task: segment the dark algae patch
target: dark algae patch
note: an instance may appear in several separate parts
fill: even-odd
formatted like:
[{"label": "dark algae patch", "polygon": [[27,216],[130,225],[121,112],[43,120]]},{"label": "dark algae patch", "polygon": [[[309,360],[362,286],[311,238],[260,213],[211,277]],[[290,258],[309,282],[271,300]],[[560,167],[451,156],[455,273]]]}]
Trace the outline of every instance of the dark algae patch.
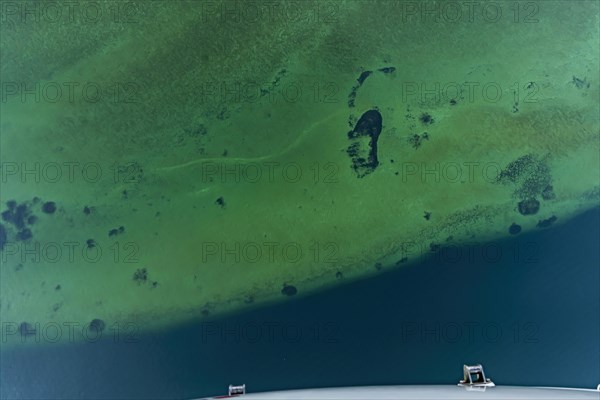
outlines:
[{"label": "dark algae patch", "polygon": [[29,228],[25,228],[23,229],[17,233],[16,238],[17,240],[21,241],[25,241],[32,238],[33,236],[32,232]]},{"label": "dark algae patch", "polygon": [[515,189],[513,195],[522,200],[541,196],[545,200],[549,200],[554,198],[550,169],[544,160],[539,158],[532,154],[526,154],[507,164],[505,168],[501,170],[496,179],[497,183],[514,185]]},{"label": "dark algae patch", "polygon": [[416,134],[411,135],[408,140],[408,141],[414,149],[418,149],[422,144],[424,139],[425,140],[429,140],[429,134],[425,131],[422,135]]},{"label": "dark algae patch", "polygon": [[508,230],[509,234],[514,235],[516,235],[520,233],[522,229],[521,226],[515,223],[512,223]]},{"label": "dark algae patch", "polygon": [[518,203],[518,210],[520,214],[525,215],[532,215],[536,214],[539,210],[540,209],[540,205],[539,201],[534,198],[530,198],[522,201]]},{"label": "dark algae patch", "polygon": [[385,74],[390,74],[394,72],[395,72],[396,68],[394,67],[384,67],[377,70]]},{"label": "dark algae patch", "polygon": [[556,196],[553,190],[553,186],[551,185],[547,185],[542,192],[542,196],[543,200],[553,200]]},{"label": "dark algae patch", "polygon": [[419,119],[423,124],[428,125],[433,123],[435,121],[429,113],[422,113]]},{"label": "dark algae patch", "polygon": [[[352,167],[360,179],[370,173],[378,166],[379,162],[377,158],[377,141],[382,129],[382,116],[375,108],[364,113],[355,125],[356,116],[350,114],[349,121],[350,126],[355,128],[347,134],[352,143],[347,147],[347,154],[352,158]],[[349,108],[354,108],[356,104],[356,99],[359,89],[374,72],[373,70],[364,70],[356,80],[357,84],[353,85],[349,94],[347,103]],[[377,69],[376,71],[385,75],[393,74],[397,69],[392,66],[388,66]]]},{"label": "dark algae patch", "polygon": [[36,333],[36,328],[31,324],[27,322],[22,322],[19,327],[19,331],[21,336],[25,337],[29,336],[37,334]]},{"label": "dark algae patch", "polygon": [[408,261],[408,257],[404,257],[400,259],[401,260],[396,261],[395,265],[397,266],[401,266],[399,265],[406,263]]},{"label": "dark algae patch", "polygon": [[4,225],[0,224],[0,251],[2,251],[3,250],[5,245],[7,242],[7,236],[6,227],[5,229]]},{"label": "dark algae patch", "polygon": [[27,241],[33,237],[33,233],[28,226],[35,224],[37,221],[37,217],[33,215],[30,205],[26,202],[19,204],[14,200],[10,200],[6,202],[7,209],[2,212],[1,215],[2,221],[6,224],[0,224],[0,251],[4,248],[9,239],[9,235],[11,233],[9,228],[11,224],[16,229],[16,233],[14,233],[13,240],[18,241]]},{"label": "dark algae patch", "polygon": [[585,89],[583,88],[589,89],[591,85],[587,80],[587,78],[584,78],[582,79],[575,76],[574,75],[571,82],[576,88],[581,89]]},{"label": "dark algae patch", "polygon": [[51,201],[47,201],[49,202],[45,202],[42,206],[42,211],[45,213],[49,214],[53,214],[56,210],[56,206],[55,202]]},{"label": "dark algae patch", "polygon": [[108,236],[111,237],[116,236],[125,232],[125,230],[124,226],[119,226],[118,228],[114,228],[109,231]]},{"label": "dark algae patch", "polygon": [[7,205],[9,204],[8,209],[2,212],[2,220],[6,222],[15,226],[15,228],[19,230],[24,228],[26,224],[26,221],[30,214],[30,210],[26,203],[23,203],[18,205],[14,205],[10,201]]},{"label": "dark algae patch", "polygon": [[347,153],[350,157],[352,162],[352,167],[356,173],[358,178],[362,178],[375,170],[379,164],[377,153],[377,144],[379,136],[382,130],[382,116],[378,110],[373,109],[364,113],[357,122],[353,130],[348,133],[348,137],[351,142],[347,149]]},{"label": "dark algae patch", "polygon": [[142,268],[136,270],[133,275],[133,280],[140,285],[147,282],[148,277],[148,273],[146,268]]},{"label": "dark algae patch", "polygon": [[367,78],[374,72],[372,71],[365,71],[361,73],[361,74],[357,80],[360,86],[361,85],[362,85]]},{"label": "dark algae patch", "polygon": [[547,228],[554,224],[554,223],[557,219],[557,217],[553,215],[549,218],[544,220],[540,220],[537,224],[536,226],[539,228]]},{"label": "dark algae patch", "polygon": [[99,319],[96,318],[91,321],[89,325],[89,331],[100,333],[105,329],[105,323],[103,320]]},{"label": "dark algae patch", "polygon": [[[351,108],[355,107],[355,102],[358,90],[364,83],[368,77],[372,75],[375,72],[370,70],[364,70],[356,80],[357,84],[353,85],[348,96],[348,107]],[[387,74],[391,74],[395,72],[396,68],[392,66],[388,67],[384,67],[377,69],[377,71],[387,75]]]},{"label": "dark algae patch", "polygon": [[352,109],[355,105],[355,101],[358,89],[373,72],[374,71],[363,71],[359,77],[357,79],[358,84],[352,87],[352,89],[348,97],[348,107]]},{"label": "dark algae patch", "polygon": [[297,290],[295,286],[284,284],[284,286],[282,290],[281,291],[282,294],[288,296],[293,296],[297,294]]}]

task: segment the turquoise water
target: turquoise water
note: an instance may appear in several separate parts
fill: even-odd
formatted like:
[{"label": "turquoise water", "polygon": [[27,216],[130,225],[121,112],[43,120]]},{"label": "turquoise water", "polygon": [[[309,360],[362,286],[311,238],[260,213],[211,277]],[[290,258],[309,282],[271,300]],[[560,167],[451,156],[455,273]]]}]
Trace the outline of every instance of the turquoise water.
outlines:
[{"label": "turquoise water", "polygon": [[544,385],[594,388],[600,381],[600,300],[599,243],[600,209],[596,209],[555,228],[491,244],[461,248],[459,260],[447,250],[445,258],[435,255],[427,262],[386,273],[372,279],[351,284],[317,295],[204,324],[192,324],[162,335],[137,336],[134,343],[104,341],[64,347],[54,346],[2,353],[2,397],[34,399],[67,398],[104,399],[178,399],[225,393],[229,384],[245,383],[249,391],[310,387],[386,384],[455,384],[461,376],[463,363],[483,363],[487,374],[499,385]]},{"label": "turquoise water", "polygon": [[[311,387],[378,384],[457,383],[465,363],[482,363],[495,383],[595,387],[600,383],[599,305],[600,103],[599,1],[479,2],[471,9],[466,2],[320,0],[249,2],[244,0],[124,1],[78,2],[70,14],[71,1],[0,1],[0,397],[8,399],[184,399],[224,393],[229,384],[247,383],[248,392]],[[67,339],[68,324],[77,325],[76,340]],[[60,340],[52,341],[52,327],[59,327]]]}]

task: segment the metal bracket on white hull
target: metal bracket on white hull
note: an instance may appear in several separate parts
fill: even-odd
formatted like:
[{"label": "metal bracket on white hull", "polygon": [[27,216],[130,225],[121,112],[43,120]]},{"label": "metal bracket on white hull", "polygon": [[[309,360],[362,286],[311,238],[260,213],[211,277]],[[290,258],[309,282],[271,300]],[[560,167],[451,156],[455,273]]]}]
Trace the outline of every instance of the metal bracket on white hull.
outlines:
[{"label": "metal bracket on white hull", "polygon": [[481,388],[494,387],[495,385],[491,380],[486,378],[483,368],[481,364],[471,365],[473,366],[464,365],[463,370],[464,378],[460,381],[458,385],[461,386],[476,388]]},{"label": "metal bracket on white hull", "polygon": [[245,384],[241,385],[229,385],[228,396],[232,396],[241,395],[245,394],[246,391]]},{"label": "metal bracket on white hull", "polygon": [[310,389],[306,389],[246,394],[246,385],[230,385],[228,395],[207,398],[205,399],[243,398],[263,400],[268,399],[283,400],[281,399],[296,400],[318,399],[323,400],[341,400],[358,399],[362,400],[366,398],[395,400],[404,399],[426,398],[430,400],[449,399],[463,400],[467,397],[472,400],[491,399],[521,399],[526,398],[547,400],[551,399],[562,400],[584,400],[600,400],[600,385],[595,389],[586,389],[551,387],[540,387],[496,386],[490,379],[486,378],[482,365],[463,365],[463,378],[458,385],[433,385],[375,386]]},{"label": "metal bracket on white hull", "polygon": [[[486,378],[483,368],[481,364],[471,365],[472,366],[464,365],[463,367],[464,379],[460,381],[458,385],[461,386],[467,387],[467,389],[480,390],[484,390],[488,387],[494,387],[495,385],[491,380]],[[245,384],[241,385],[229,385],[228,396],[244,395],[246,392]]]}]

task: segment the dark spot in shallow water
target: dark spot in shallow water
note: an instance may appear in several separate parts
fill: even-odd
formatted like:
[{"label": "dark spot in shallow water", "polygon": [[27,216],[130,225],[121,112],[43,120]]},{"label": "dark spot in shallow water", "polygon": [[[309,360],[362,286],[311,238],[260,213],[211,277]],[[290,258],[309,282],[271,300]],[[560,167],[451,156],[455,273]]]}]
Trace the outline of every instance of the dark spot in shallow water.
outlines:
[{"label": "dark spot in shallow water", "polygon": [[514,196],[520,199],[533,199],[537,198],[541,195],[544,200],[552,199],[554,195],[551,183],[552,180],[550,168],[545,160],[532,154],[526,154],[507,164],[505,168],[500,171],[496,178],[497,183],[514,185]]},{"label": "dark spot in shallow water", "polygon": [[551,217],[545,220],[540,220],[536,226],[539,228],[547,228],[551,226],[557,219],[556,215]]},{"label": "dark spot in shallow water", "polygon": [[142,269],[138,269],[134,272],[133,279],[135,281],[139,284],[145,283],[146,282],[148,277],[148,273],[146,268],[140,268]]},{"label": "dark spot in shallow water", "polygon": [[23,203],[19,205],[14,205],[11,203],[8,210],[3,211],[1,215],[3,221],[13,224],[19,231],[25,227],[25,223],[30,213],[27,203]]},{"label": "dark spot in shallow water", "polygon": [[372,71],[365,71],[361,73],[361,74],[357,80],[360,86],[361,85],[362,85],[367,78],[372,74]]},{"label": "dark spot in shallow water", "polygon": [[400,259],[401,260],[396,261],[395,266],[400,266],[402,264],[406,263],[408,260],[407,256]]},{"label": "dark spot in shallow water", "polygon": [[282,290],[281,291],[282,294],[288,296],[293,296],[297,294],[297,290],[295,286],[285,284]]},{"label": "dark spot in shallow water", "polygon": [[509,228],[508,232],[512,235],[515,235],[520,233],[522,229],[521,226],[515,223],[513,223]]},{"label": "dark spot in shallow water", "polygon": [[36,328],[31,324],[26,322],[22,322],[19,327],[19,331],[21,335],[27,337],[25,336],[35,335],[36,333]]},{"label": "dark spot in shallow water", "polygon": [[385,74],[393,73],[396,69],[395,67],[384,67],[377,70]]},{"label": "dark spot in shallow water", "polygon": [[17,233],[16,238],[17,240],[21,241],[25,241],[33,237],[32,231],[30,229],[26,228],[23,229]]},{"label": "dark spot in shallow water", "polygon": [[122,232],[123,234],[125,230],[124,226],[120,226],[119,228],[115,228],[110,230],[108,234],[109,237],[115,236],[121,234]]},{"label": "dark spot in shallow water", "polygon": [[426,113],[422,113],[419,119],[423,124],[427,125],[433,123],[434,121],[430,114]]},{"label": "dark spot in shallow water", "polygon": [[45,213],[49,214],[53,214],[56,210],[56,206],[55,202],[51,201],[47,202],[45,202],[42,206],[42,211]]},{"label": "dark spot in shallow water", "polygon": [[356,93],[359,86],[356,86],[355,88],[354,86],[348,97],[348,106],[349,108],[353,108],[355,105]]},{"label": "dark spot in shallow water", "polygon": [[11,223],[13,222],[13,212],[10,210],[5,210],[7,211],[3,211],[1,215],[3,221]]},{"label": "dark spot in shallow water", "polygon": [[540,205],[539,201],[534,198],[530,198],[522,201],[518,203],[518,210],[520,214],[525,215],[531,215],[535,214],[539,211]]},{"label": "dark spot in shallow water", "polygon": [[553,190],[553,186],[551,185],[549,185],[545,187],[542,192],[542,198],[545,200],[551,200],[555,198],[556,196]]},{"label": "dark spot in shallow water", "polygon": [[378,111],[373,109],[364,113],[360,118],[353,129],[347,135],[351,142],[346,151],[351,158],[352,162],[352,167],[357,174],[359,179],[373,172],[379,164],[377,152],[377,145],[379,136],[382,130],[382,114]]},{"label": "dark spot in shallow water", "polygon": [[351,139],[363,137],[377,138],[381,132],[382,124],[382,116],[380,112],[374,109],[369,110],[363,114],[356,124],[354,130],[348,133],[348,137]]},{"label": "dark spot in shallow water", "polygon": [[4,225],[0,224],[0,251],[3,250],[4,247],[7,241],[7,234]]},{"label": "dark spot in shallow water", "polygon": [[27,204],[23,203],[19,205],[18,205],[15,210],[15,225],[19,229],[23,228],[25,225],[25,221],[30,212],[28,207]]},{"label": "dark spot in shallow water", "polygon": [[587,78],[582,79],[575,76],[574,75],[571,83],[577,88],[580,89],[586,88],[590,88],[591,85],[590,84],[587,80]]},{"label": "dark spot in shallow water", "polygon": [[103,331],[105,328],[105,323],[103,320],[99,319],[96,318],[91,321],[89,325],[89,330],[93,332],[99,333]]}]

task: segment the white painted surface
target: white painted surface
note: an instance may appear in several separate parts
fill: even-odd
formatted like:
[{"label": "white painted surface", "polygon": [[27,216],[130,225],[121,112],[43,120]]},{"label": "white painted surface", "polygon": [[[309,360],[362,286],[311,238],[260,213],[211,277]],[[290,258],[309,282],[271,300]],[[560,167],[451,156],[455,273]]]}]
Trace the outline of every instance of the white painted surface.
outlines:
[{"label": "white painted surface", "polygon": [[377,386],[312,389],[266,392],[231,397],[243,400],[256,400],[260,399],[271,400],[308,400],[312,399],[327,400],[370,400],[391,399],[398,400],[409,399],[432,400],[471,400],[480,399],[484,400],[493,399],[499,400],[520,399],[554,400],[589,399],[600,400],[600,392],[593,389],[582,389],[506,386],[481,389],[447,385],[440,385],[418,386],[407,385],[405,386]]}]

